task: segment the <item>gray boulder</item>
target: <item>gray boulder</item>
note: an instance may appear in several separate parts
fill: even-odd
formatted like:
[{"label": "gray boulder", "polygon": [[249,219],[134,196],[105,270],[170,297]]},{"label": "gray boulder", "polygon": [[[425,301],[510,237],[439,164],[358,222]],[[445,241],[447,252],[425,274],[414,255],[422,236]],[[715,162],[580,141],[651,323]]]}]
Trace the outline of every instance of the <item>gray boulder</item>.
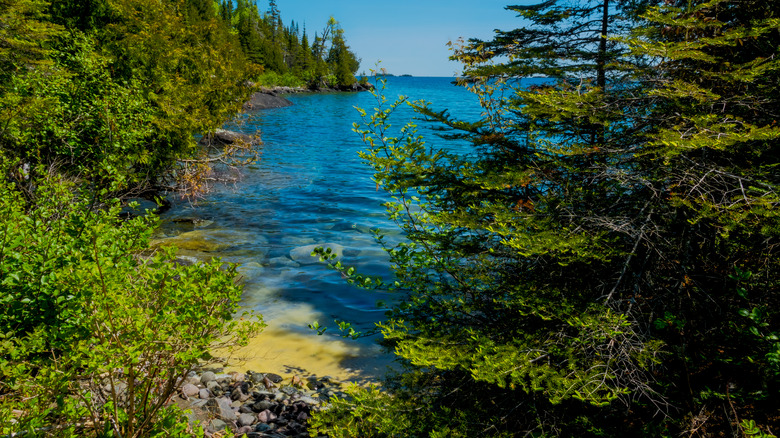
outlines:
[{"label": "gray boulder", "polygon": [[278,95],[274,92],[257,92],[252,95],[248,101],[244,104],[243,108],[245,111],[266,109],[287,107],[293,105],[293,103],[287,99]]},{"label": "gray boulder", "polygon": [[228,145],[239,142],[251,145],[256,145],[260,144],[259,138],[233,131],[218,129],[213,133],[204,135],[199,142],[201,145]]}]

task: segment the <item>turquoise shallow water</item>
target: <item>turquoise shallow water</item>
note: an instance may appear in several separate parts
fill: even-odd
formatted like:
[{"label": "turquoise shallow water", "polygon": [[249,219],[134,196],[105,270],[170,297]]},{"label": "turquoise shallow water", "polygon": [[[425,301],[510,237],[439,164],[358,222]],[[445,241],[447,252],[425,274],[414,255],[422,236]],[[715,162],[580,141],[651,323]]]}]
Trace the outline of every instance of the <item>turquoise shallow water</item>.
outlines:
[{"label": "turquoise shallow water", "polygon": [[[389,199],[371,180],[371,169],[356,154],[365,146],[352,130],[352,124],[361,120],[355,106],[370,110],[378,104],[370,93],[292,94],[293,107],[247,112],[225,128],[262,136],[260,161],[242,171],[242,178],[235,186],[217,187],[196,205],[181,203],[162,219],[168,221],[189,216],[205,219],[199,232],[227,241],[217,255],[228,261],[239,263],[246,282],[243,306],[263,314],[276,334],[296,334],[295,342],[329,343],[339,340],[334,326],[320,338],[305,326],[316,319],[320,324],[333,326],[333,319],[348,320],[359,328],[370,328],[385,312],[375,303],[394,299],[392,295],[365,291],[347,285],[340,275],[308,255],[312,245],[331,246],[342,250],[342,264],[355,267],[364,274],[390,276],[388,259],[374,239],[371,230],[378,230],[393,242],[401,238],[397,228],[387,219],[382,204]],[[466,90],[452,85],[451,78],[390,78],[385,93],[390,101],[399,95],[432,101],[437,109],[447,108],[460,116],[475,120],[481,111],[476,97]],[[372,338],[351,343],[340,365],[370,376],[378,372],[387,358],[379,353]],[[398,129],[414,115],[403,107],[392,121]],[[434,146],[442,144],[421,120],[420,131]],[[316,374],[316,363],[294,364],[304,358],[291,358],[286,365],[303,367]],[[170,235],[181,231],[169,223],[164,229]],[[449,147],[466,147],[447,143]]]}]

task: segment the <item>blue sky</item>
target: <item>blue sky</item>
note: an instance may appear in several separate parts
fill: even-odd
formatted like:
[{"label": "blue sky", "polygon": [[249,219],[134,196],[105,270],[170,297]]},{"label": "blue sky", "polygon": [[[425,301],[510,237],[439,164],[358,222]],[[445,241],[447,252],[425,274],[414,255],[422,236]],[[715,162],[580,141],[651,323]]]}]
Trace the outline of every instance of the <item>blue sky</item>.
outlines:
[{"label": "blue sky", "polygon": [[[291,20],[295,20],[302,29],[304,22],[311,39],[315,32],[321,32],[329,17],[333,16],[341,25],[350,48],[362,59],[360,72],[372,70],[378,60],[389,74],[411,74],[417,76],[453,76],[460,71],[459,64],[447,60],[451,53],[446,45],[448,41],[454,41],[461,37],[492,38],[494,28],[506,30],[519,27],[520,21],[513,12],[503,9],[508,4],[524,3],[516,0],[391,0],[387,1],[353,0],[276,0],[285,25],[289,25]],[[262,13],[268,9],[268,0],[258,0],[257,5]]]}]

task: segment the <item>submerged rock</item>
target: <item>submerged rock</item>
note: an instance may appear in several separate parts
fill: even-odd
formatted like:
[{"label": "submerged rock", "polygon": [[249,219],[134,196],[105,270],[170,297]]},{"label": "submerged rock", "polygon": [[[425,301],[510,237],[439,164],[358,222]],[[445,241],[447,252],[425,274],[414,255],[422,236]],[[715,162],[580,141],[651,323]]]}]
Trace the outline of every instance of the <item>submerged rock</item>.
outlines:
[{"label": "submerged rock", "polygon": [[251,243],[255,243],[257,239],[249,233],[232,230],[223,230],[203,229],[183,233],[177,236],[163,239],[159,239],[151,241],[149,245],[153,247],[162,246],[175,246],[180,249],[207,253],[224,251],[235,246]]},{"label": "submerged rock", "polygon": [[290,251],[290,258],[296,262],[302,264],[302,265],[319,263],[319,257],[310,255],[315,248],[320,247],[327,249],[328,248],[332,249],[332,254],[336,255],[334,261],[339,261],[343,256],[344,248],[342,245],[330,243],[326,243],[322,244],[313,244],[295,248]]}]

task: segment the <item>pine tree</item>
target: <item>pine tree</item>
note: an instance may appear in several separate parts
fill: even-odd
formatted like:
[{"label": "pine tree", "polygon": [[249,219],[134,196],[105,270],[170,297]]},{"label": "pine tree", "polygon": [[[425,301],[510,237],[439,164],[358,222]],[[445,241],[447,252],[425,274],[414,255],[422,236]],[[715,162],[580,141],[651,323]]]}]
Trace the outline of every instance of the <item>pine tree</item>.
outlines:
[{"label": "pine tree", "polygon": [[233,11],[233,7],[232,2],[227,0],[223,0],[220,6],[220,16],[223,21],[224,22],[229,24],[232,23]]},{"label": "pine tree", "polygon": [[275,0],[269,0],[269,8],[267,14],[269,20],[270,28],[272,29],[271,40],[275,42],[277,41],[277,30],[281,25],[281,20],[280,13]]},{"label": "pine tree", "polygon": [[309,72],[312,67],[312,59],[311,48],[309,44],[308,38],[305,27],[303,33],[301,37],[300,50],[300,57],[298,62],[299,68],[302,73]]}]

